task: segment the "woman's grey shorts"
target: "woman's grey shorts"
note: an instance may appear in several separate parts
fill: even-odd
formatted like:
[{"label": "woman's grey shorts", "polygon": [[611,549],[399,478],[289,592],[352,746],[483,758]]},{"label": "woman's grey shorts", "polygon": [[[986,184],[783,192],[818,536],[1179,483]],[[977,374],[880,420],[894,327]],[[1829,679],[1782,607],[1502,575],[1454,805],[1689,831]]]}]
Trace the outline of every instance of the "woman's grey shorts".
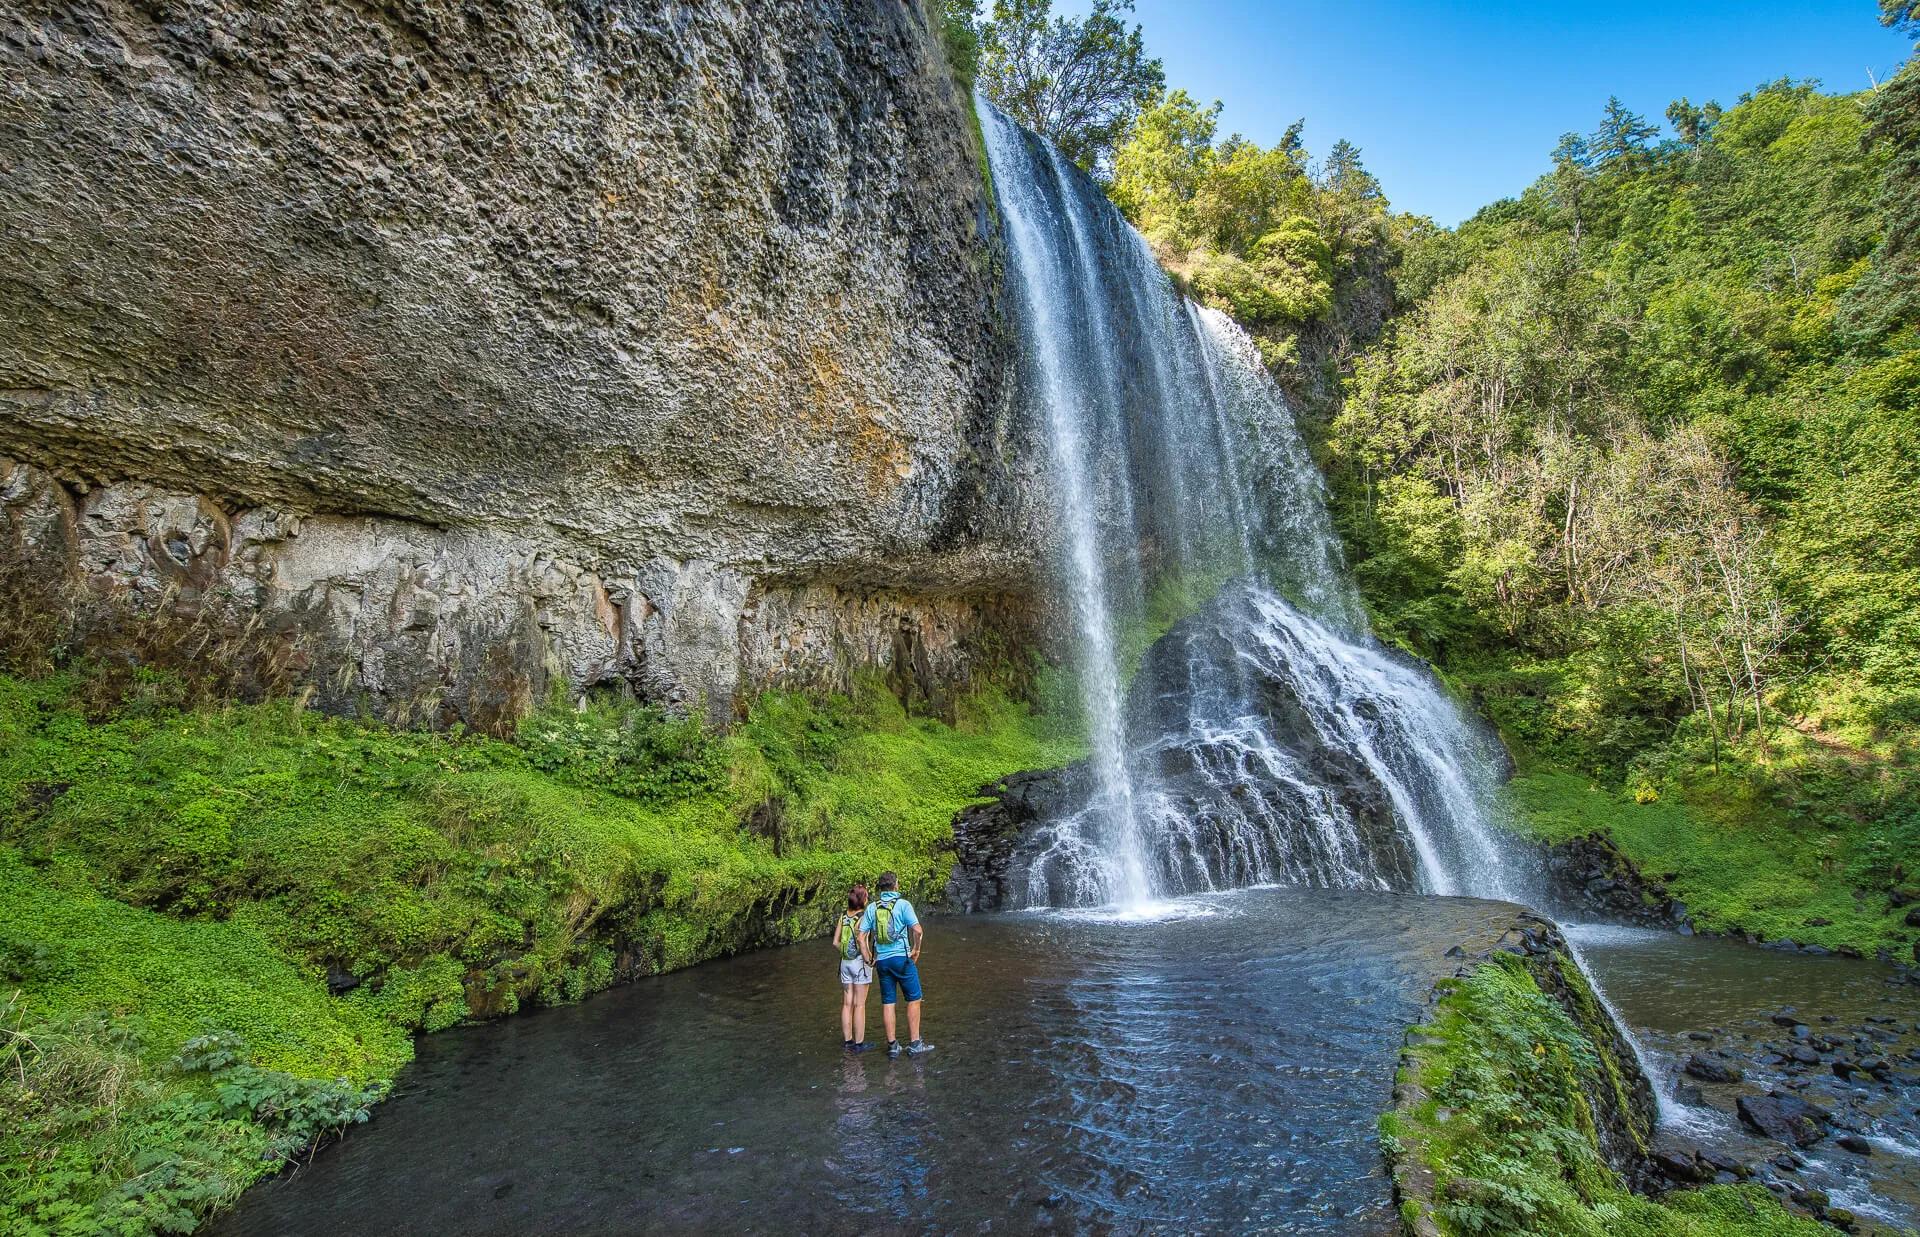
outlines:
[{"label": "woman's grey shorts", "polygon": [[867,985],[872,983],[874,977],[872,968],[864,959],[856,957],[852,959],[843,959],[840,965],[840,980],[843,985]]}]

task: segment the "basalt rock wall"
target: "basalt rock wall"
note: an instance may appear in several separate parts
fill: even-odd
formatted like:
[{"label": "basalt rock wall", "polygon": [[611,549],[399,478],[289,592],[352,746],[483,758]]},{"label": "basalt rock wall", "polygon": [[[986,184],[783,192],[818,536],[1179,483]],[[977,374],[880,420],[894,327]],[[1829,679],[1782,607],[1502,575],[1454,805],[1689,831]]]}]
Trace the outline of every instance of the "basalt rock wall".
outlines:
[{"label": "basalt rock wall", "polygon": [[560,681],[576,693],[601,684],[727,716],[758,686],[836,684],[865,663],[936,705],[1038,621],[1030,597],[1045,551],[1032,431],[1016,413],[993,230],[966,109],[919,0],[413,0],[346,5],[226,0],[0,1],[0,426],[6,541],[16,559],[60,564],[84,618],[119,610],[216,616],[285,638],[288,659],[328,698],[479,723],[514,714]]}]

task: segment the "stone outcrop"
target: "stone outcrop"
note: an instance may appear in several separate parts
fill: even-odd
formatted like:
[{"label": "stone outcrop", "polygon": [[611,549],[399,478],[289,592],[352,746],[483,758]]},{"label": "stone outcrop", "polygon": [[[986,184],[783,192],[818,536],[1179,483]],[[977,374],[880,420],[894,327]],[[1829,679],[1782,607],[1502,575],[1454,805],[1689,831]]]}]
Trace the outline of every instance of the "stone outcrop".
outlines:
[{"label": "stone outcrop", "polygon": [[948,908],[967,913],[990,911],[1021,904],[1018,891],[1009,887],[1021,841],[1035,826],[1062,816],[1084,802],[1092,791],[1092,773],[1085,760],[1058,769],[1020,772],[986,785],[980,792],[988,801],[967,807],[955,816],[950,846],[955,860],[945,892]]},{"label": "stone outcrop", "polygon": [[1014,411],[1012,342],[1002,320],[992,219],[965,110],[922,6],[901,0],[586,0],[393,0],[353,6],[223,0],[49,4],[0,1],[0,168],[0,449],[13,557],[66,563],[84,615],[138,606],[207,607],[294,640],[322,693],[480,723],[540,697],[557,678],[577,693],[601,684],[727,716],[757,685],[834,680],[864,661],[932,701],[977,672],[988,633],[1031,622],[1033,583],[1047,551],[1030,430]]},{"label": "stone outcrop", "polygon": [[1690,936],[1693,932],[1686,905],[1671,896],[1664,883],[1649,878],[1602,832],[1541,845],[1545,900],[1550,910],[1566,916],[1652,928],[1675,928]]}]

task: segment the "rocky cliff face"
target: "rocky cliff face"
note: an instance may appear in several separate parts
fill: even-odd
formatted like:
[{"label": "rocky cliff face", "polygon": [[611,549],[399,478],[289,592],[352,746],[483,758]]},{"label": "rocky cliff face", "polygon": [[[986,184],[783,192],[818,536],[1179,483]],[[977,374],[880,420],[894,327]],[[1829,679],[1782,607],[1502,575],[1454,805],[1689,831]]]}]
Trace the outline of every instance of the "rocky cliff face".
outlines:
[{"label": "rocky cliff face", "polygon": [[1029,589],[1044,554],[1027,431],[1015,416],[986,200],[964,110],[921,6],[901,0],[294,3],[182,0],[22,3],[0,2],[0,166],[0,447],[7,532],[16,558],[61,562],[83,610],[198,607],[285,637],[317,686],[385,708],[481,721],[522,707],[559,677],[576,690],[610,682],[726,716],[758,685],[831,679],[863,661],[891,668],[902,688],[940,696],[1032,617]]}]

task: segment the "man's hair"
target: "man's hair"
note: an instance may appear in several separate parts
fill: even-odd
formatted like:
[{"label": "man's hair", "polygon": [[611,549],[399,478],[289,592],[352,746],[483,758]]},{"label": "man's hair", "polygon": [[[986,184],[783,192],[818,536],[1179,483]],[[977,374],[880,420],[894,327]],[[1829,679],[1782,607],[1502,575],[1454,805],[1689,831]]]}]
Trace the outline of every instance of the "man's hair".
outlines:
[{"label": "man's hair", "polygon": [[881,873],[876,882],[878,890],[882,892],[889,892],[896,891],[898,887],[898,878],[894,872],[888,871]]}]

